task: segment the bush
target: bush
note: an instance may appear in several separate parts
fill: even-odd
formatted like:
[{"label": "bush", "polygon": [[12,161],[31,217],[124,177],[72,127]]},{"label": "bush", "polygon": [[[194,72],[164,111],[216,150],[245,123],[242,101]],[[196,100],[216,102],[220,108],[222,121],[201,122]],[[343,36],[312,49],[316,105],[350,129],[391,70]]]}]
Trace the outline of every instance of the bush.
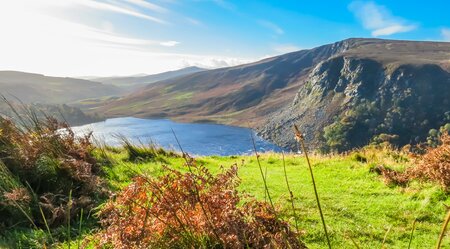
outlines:
[{"label": "bush", "polygon": [[416,178],[434,181],[440,184],[444,190],[448,191],[450,187],[450,135],[446,133],[443,133],[440,138],[441,144],[434,148],[430,148],[421,158],[418,162],[418,166],[411,169],[409,174]]},{"label": "bush", "polygon": [[[57,226],[64,223],[76,216],[82,207],[86,213],[96,205],[98,199],[107,193],[99,176],[101,169],[91,154],[93,147],[90,141],[90,134],[83,137],[76,137],[68,125],[61,123],[50,117],[40,120],[31,111],[27,119],[21,117],[20,125],[16,124],[9,119],[0,118],[0,166],[0,219],[3,226],[10,226],[19,222],[33,223],[38,226],[44,226],[41,210],[44,214],[50,226]],[[69,192],[72,192],[71,210],[69,218],[67,211],[67,207],[69,203]]]},{"label": "bush", "polygon": [[242,200],[236,189],[239,183],[236,166],[215,176],[210,173],[205,167],[197,165],[194,160],[188,165],[190,173],[183,173],[166,167],[167,174],[157,179],[152,179],[142,176],[136,177],[133,183],[117,195],[115,199],[108,202],[100,212],[101,222],[103,229],[96,237],[98,246],[120,248],[247,248],[305,248],[286,222],[280,220],[277,213],[267,204],[253,200],[247,201]]},{"label": "bush", "polygon": [[445,191],[450,191],[450,135],[444,132],[439,139],[441,144],[436,147],[429,147],[424,155],[416,157],[414,163],[417,166],[408,168],[403,172],[399,172],[394,170],[382,168],[381,171],[387,183],[405,186],[410,181],[414,179],[430,181],[438,183]]}]

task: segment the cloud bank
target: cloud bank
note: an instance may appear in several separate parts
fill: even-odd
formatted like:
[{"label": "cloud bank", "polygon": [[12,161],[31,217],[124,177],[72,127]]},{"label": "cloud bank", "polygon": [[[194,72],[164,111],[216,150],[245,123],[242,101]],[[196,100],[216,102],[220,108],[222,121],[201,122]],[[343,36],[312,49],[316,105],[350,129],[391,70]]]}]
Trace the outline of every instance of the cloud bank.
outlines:
[{"label": "cloud bank", "polygon": [[349,9],[362,24],[364,28],[371,31],[371,35],[375,37],[383,36],[387,36],[399,33],[408,32],[416,29],[418,26],[402,18],[395,16],[385,7],[372,2],[358,1],[354,1],[349,5]]}]

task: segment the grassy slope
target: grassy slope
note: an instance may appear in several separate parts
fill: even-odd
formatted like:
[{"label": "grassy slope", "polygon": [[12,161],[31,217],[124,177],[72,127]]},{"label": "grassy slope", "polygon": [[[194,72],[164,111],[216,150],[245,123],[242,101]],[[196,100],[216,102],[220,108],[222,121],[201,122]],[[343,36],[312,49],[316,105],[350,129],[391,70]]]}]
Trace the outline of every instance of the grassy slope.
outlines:
[{"label": "grassy slope", "polygon": [[[312,162],[326,221],[334,248],[355,248],[349,238],[353,238],[363,248],[381,248],[386,232],[390,230],[386,237],[385,248],[407,248],[413,220],[417,218],[418,222],[411,248],[431,248],[435,245],[445,213],[444,203],[450,203],[448,196],[436,186],[425,183],[414,183],[407,188],[385,186],[380,177],[374,173],[370,173],[370,165],[353,160],[349,157],[313,157]],[[289,182],[294,193],[300,227],[305,233],[303,239],[310,248],[325,248],[326,244],[317,209],[310,178],[305,159],[299,156],[289,155],[286,159],[286,165]],[[220,171],[220,165],[227,167],[236,162],[240,167],[239,175],[242,180],[240,189],[260,199],[264,199],[264,189],[255,157],[249,156],[243,156],[221,157],[214,156],[197,158],[214,172]],[[266,154],[261,157],[263,169],[267,166],[268,172],[268,183],[272,197],[277,204],[287,216],[291,218],[281,158],[281,154]],[[126,162],[125,152],[113,155],[118,164],[108,170],[108,175],[111,185],[119,188],[126,185],[137,171],[153,175],[161,174],[161,162],[151,162],[136,164]],[[168,158],[165,163],[173,167],[180,168],[183,163],[182,159]],[[443,248],[450,245],[447,241]]]}]

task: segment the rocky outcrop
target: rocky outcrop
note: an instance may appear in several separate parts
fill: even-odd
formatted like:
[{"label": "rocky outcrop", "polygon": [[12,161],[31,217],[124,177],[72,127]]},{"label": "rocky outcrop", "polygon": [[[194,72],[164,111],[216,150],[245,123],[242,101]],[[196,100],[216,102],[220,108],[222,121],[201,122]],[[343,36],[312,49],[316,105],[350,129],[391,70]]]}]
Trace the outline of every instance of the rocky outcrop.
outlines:
[{"label": "rocky outcrop", "polygon": [[291,105],[284,108],[270,118],[267,123],[259,129],[259,133],[264,137],[272,140],[283,147],[296,148],[291,129],[295,122],[305,134],[307,142],[311,147],[316,148],[324,144],[323,132],[325,127],[345,117],[346,113],[356,108],[362,103],[369,103],[376,111],[368,122],[372,126],[357,136],[353,136],[355,141],[349,141],[351,147],[365,145],[377,133],[386,133],[400,135],[399,145],[411,142],[423,141],[429,129],[441,126],[446,120],[446,115],[450,109],[450,74],[438,65],[432,64],[426,64],[384,65],[376,60],[349,56],[337,56],[320,63],[313,69],[305,82],[300,88]]}]

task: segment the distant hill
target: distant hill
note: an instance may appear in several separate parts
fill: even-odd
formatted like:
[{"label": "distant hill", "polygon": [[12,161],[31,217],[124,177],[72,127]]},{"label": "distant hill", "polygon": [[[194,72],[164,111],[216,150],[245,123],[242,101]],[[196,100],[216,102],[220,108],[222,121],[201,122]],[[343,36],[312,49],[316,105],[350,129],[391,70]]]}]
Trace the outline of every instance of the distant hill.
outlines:
[{"label": "distant hill", "polygon": [[116,86],[108,85],[97,82],[86,80],[62,77],[52,77],[39,74],[29,73],[14,71],[0,71],[0,93],[10,99],[17,98],[26,103],[59,104],[66,103],[83,99],[122,94],[122,90]]},{"label": "distant hill", "polygon": [[[307,143],[316,148],[325,145],[332,149],[346,149],[365,144],[376,135],[387,134],[391,137],[401,136],[397,144],[422,141],[426,138],[429,129],[436,128],[450,121],[450,43],[372,39],[349,39],[311,49],[294,52],[243,65],[206,71],[156,82],[120,99],[108,103],[98,110],[110,116],[133,115],[143,117],[168,117],[183,121],[203,121],[208,120],[235,125],[256,127],[262,135],[285,147],[295,147],[291,129],[292,123],[297,123],[306,135]],[[342,148],[329,146],[334,143]]]},{"label": "distant hill", "polygon": [[28,116],[30,112],[31,112],[41,119],[45,119],[47,117],[52,117],[56,119],[60,122],[65,122],[73,126],[77,126],[91,123],[98,122],[105,120],[105,118],[94,113],[90,114],[86,114],[79,108],[71,106],[64,104],[28,104],[24,105],[15,103],[13,105],[14,111],[10,106],[3,102],[0,102],[0,116],[11,118],[19,123],[24,120],[28,120]]},{"label": "distant hill", "polygon": [[140,75],[124,77],[105,77],[95,78],[91,77],[92,80],[100,82],[107,84],[111,84],[116,86],[128,88],[135,89],[141,86],[159,81],[165,80],[186,75],[194,73],[199,72],[205,71],[206,69],[201,68],[193,66],[194,67],[187,67],[182,69],[155,74],[149,75]]}]

